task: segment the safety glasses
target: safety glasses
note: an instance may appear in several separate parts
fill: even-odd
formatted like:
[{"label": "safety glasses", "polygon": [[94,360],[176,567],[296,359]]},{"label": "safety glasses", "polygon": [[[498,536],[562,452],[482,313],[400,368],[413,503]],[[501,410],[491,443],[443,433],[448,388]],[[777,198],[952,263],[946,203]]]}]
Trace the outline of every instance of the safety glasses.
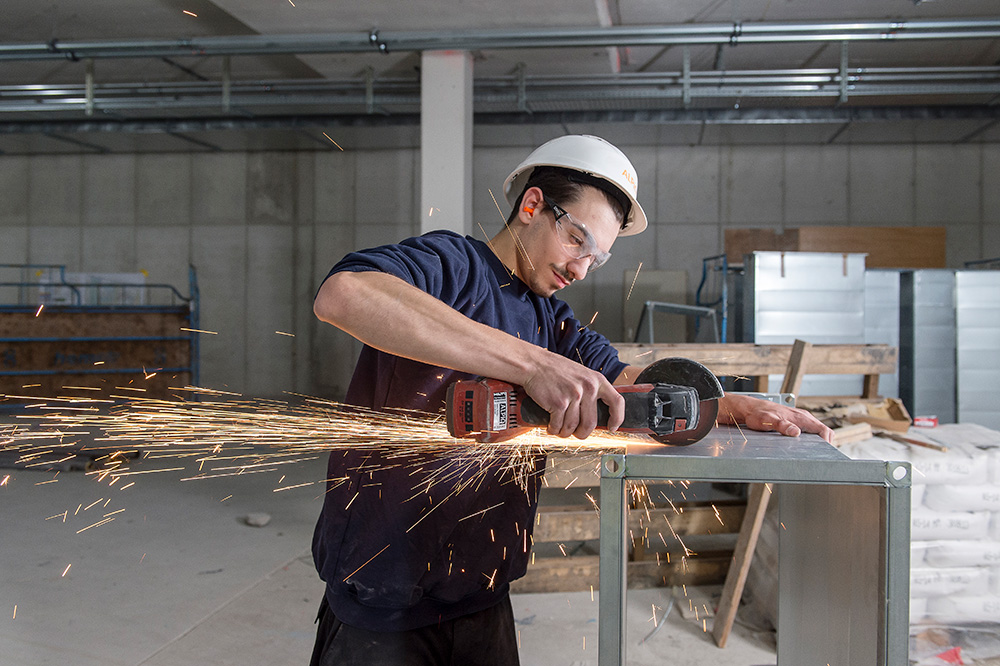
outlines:
[{"label": "safety glasses", "polygon": [[557,234],[561,244],[568,255],[575,259],[592,258],[587,272],[592,272],[606,263],[611,256],[611,252],[604,252],[600,250],[595,239],[584,224],[576,219],[569,213],[543,195],[543,201],[553,212]]}]

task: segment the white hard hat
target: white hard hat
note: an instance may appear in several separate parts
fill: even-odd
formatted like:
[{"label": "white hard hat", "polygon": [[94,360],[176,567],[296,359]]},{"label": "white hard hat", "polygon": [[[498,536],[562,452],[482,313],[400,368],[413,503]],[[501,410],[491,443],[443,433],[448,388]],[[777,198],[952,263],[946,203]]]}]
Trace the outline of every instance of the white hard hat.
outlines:
[{"label": "white hard hat", "polygon": [[643,210],[637,200],[637,177],[635,169],[625,154],[605,139],[589,135],[567,135],[549,141],[535,149],[506,179],[504,185],[504,194],[510,205],[515,205],[535,167],[546,166],[561,167],[581,172],[606,183],[626,196],[631,205],[624,224],[618,235],[627,236],[638,234],[646,228],[647,220]]}]

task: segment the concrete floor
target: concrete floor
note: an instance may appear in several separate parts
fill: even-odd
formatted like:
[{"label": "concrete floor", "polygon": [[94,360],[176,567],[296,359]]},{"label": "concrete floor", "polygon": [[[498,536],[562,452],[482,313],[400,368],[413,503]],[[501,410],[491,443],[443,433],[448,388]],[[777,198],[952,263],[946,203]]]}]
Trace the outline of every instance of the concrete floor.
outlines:
[{"label": "concrete floor", "polygon": [[[325,461],[318,459],[286,465],[278,472],[186,481],[194,469],[137,475],[112,485],[79,471],[61,473],[0,469],[0,662],[8,666],[148,666],[262,664],[298,666],[308,663],[314,635],[313,621],[323,589],[308,555],[313,525],[320,508]],[[652,606],[665,607],[669,589],[630,591],[628,651],[630,664],[771,666],[776,660],[770,634],[758,637],[737,625],[726,649],[717,648],[700,623],[672,611],[666,625],[645,644],[639,641],[652,630]],[[524,666],[597,665],[598,603],[588,592],[518,595],[513,600]],[[272,518],[265,527],[249,527],[242,519],[252,512],[267,512]],[[139,470],[179,467],[188,463],[169,460],[143,463]],[[278,492],[273,489],[312,482],[309,486]]]}]

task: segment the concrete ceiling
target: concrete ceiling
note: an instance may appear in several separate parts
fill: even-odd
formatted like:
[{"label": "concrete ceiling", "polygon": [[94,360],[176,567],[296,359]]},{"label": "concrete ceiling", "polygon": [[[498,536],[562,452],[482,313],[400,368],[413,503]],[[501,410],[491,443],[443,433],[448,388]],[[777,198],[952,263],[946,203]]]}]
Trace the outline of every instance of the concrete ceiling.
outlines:
[{"label": "concrete ceiling", "polygon": [[[270,91],[287,83],[351,82],[362,91],[367,70],[376,89],[394,80],[418,92],[420,54],[406,50],[372,51],[356,53],[249,54],[230,57],[184,54],[161,57],[99,58],[91,65],[98,93],[93,115],[86,115],[79,103],[87,66],[81,59],[7,60],[0,63],[0,152],[13,153],[262,149],[327,149],[321,126],[338,126],[338,135],[363,146],[388,141],[416,145],[413,105],[343,108],[326,115],[297,103],[254,107],[251,96],[226,112],[214,101],[199,108],[162,106],[134,110],[102,109],[101,96],[109,84],[141,84],[147,91],[121,93],[134,98],[163,85],[202,86],[208,99],[217,100],[227,65],[233,85]],[[1000,17],[996,0],[520,0],[433,0],[345,2],[306,0],[4,0],[0,45],[253,36],[420,32],[430,34],[550,28],[856,21],[917,21]],[[609,84],[594,88],[590,98],[528,96],[528,107],[477,104],[477,141],[489,142],[510,126],[530,121],[583,128],[611,120],[658,125],[656,139],[664,143],[999,141],[1000,39],[961,39],[858,41],[847,46],[851,69],[938,67],[978,68],[975,91],[940,85],[938,94],[854,95],[846,102],[835,97],[796,97],[790,94],[699,97],[690,102],[624,93]],[[673,87],[678,89],[686,49],[692,74],[736,76],[741,72],[816,69],[836,72],[842,57],[840,42],[826,40],[763,44],[482,49],[474,51],[476,81],[500,76],[507,86],[520,71],[541,90],[549,90],[541,77],[619,80],[642,75],[675,75]],[[56,86],[73,86],[76,103],[54,112],[52,102]],[[809,119],[791,119],[786,110],[814,109]],[[28,101],[16,112],[2,109],[19,95]],[[45,86],[34,97],[18,86]],[[882,116],[868,112],[879,107],[895,109]],[[700,109],[717,115],[698,116]]]}]

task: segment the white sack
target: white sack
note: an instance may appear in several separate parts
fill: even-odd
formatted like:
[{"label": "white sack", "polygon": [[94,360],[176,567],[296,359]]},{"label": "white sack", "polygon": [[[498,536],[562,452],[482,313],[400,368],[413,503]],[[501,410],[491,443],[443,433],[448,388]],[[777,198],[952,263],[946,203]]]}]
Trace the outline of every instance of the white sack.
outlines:
[{"label": "white sack", "polygon": [[984,485],[988,483],[990,474],[989,467],[990,462],[988,452],[971,445],[958,443],[953,445],[945,452],[927,448],[914,446],[910,452],[910,461],[913,467],[913,482],[931,485],[951,484],[974,485]]},{"label": "white sack", "polygon": [[928,486],[921,503],[928,508],[938,511],[1000,511],[1000,485],[934,485]]},{"label": "white sack", "polygon": [[922,562],[928,566],[941,567],[1000,566],[1000,542],[990,540],[984,541],[946,541],[919,542],[920,548],[914,547],[911,551],[922,550]]},{"label": "white sack", "polygon": [[990,529],[991,516],[990,512],[938,512],[922,507],[914,508],[911,514],[911,541],[944,540],[978,540],[990,538],[991,528]]},{"label": "white sack", "polygon": [[990,569],[982,567],[947,568],[932,568],[921,567],[911,568],[910,577],[910,598],[931,598],[948,595],[963,594],[974,595],[988,590],[990,583]]},{"label": "white sack", "polygon": [[1000,615],[1000,596],[994,595],[984,595],[980,596],[959,596],[939,597],[927,600],[927,618],[931,618],[936,622],[947,623],[982,622],[996,623]]}]

